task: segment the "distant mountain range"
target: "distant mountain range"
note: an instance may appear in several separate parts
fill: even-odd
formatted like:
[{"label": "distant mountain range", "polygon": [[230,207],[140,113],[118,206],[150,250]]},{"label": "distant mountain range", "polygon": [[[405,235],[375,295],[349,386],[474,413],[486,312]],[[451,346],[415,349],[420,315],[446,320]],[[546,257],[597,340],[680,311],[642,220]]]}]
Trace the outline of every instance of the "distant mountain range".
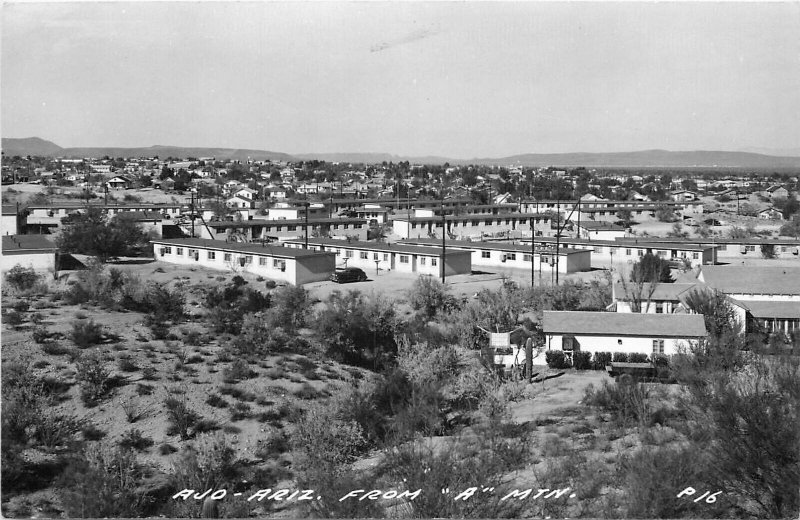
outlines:
[{"label": "distant mountain range", "polygon": [[[688,167],[767,168],[800,168],[800,153],[785,156],[764,154],[751,151],[740,152],[718,151],[679,151],[653,150],[613,153],[585,153],[525,154],[499,158],[456,159],[434,156],[417,157],[399,156],[386,153],[325,153],[291,154],[261,150],[246,149],[157,146],[134,148],[105,148],[101,147],[65,148],[37,137],[25,138],[2,138],[2,151],[7,156],[19,156],[34,155],[52,157],[76,158],[109,156],[114,157],[214,157],[218,159],[298,161],[296,160],[319,160],[354,163],[409,162],[419,164],[463,164],[536,166],[591,167]],[[786,150],[792,152],[800,150]]]}]

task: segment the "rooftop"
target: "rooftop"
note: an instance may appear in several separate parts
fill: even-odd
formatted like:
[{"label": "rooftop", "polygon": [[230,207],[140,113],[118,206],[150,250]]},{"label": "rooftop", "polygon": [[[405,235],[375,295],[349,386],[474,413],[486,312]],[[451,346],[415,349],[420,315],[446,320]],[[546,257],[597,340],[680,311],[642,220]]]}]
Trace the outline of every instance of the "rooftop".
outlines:
[{"label": "rooftop", "polygon": [[703,337],[707,334],[703,315],[694,314],[653,314],[567,311],[543,311],[542,328],[545,334],[565,334],[655,337],[693,338]]},{"label": "rooftop", "polygon": [[[389,243],[339,240],[335,239],[317,238],[310,238],[308,241],[309,245],[318,245],[326,247],[362,249],[371,251],[390,252],[405,254],[412,254],[428,256],[440,256],[440,249],[436,249],[429,247],[410,245],[403,243]],[[452,250],[446,250],[446,256],[461,254],[472,254],[467,251],[458,251]],[[301,244],[305,242],[303,239],[284,240],[285,243]]]},{"label": "rooftop", "polygon": [[[487,250],[510,251],[525,253],[530,253],[531,249],[529,245],[525,245],[499,242],[488,242],[457,240],[445,240],[446,247],[450,247],[481,250]],[[441,246],[441,239],[429,238],[420,238],[416,239],[406,239],[401,242],[413,245],[436,246]],[[562,247],[558,250],[560,255],[565,255],[581,253],[586,254],[589,250]],[[547,253],[552,254],[552,250],[548,248]],[[541,250],[536,250],[535,253],[541,253]]]},{"label": "rooftop", "polygon": [[800,319],[800,302],[770,301],[744,301],[746,302],[737,301],[747,309],[754,318],[761,319]]},{"label": "rooftop", "polygon": [[323,255],[328,253],[303,249],[298,249],[272,245],[253,243],[228,242],[216,240],[195,238],[182,238],[180,239],[164,239],[152,240],[151,243],[183,247],[192,247],[216,250],[220,251],[251,254],[258,254],[289,258],[296,258]]},{"label": "rooftop", "polygon": [[41,252],[48,252],[57,250],[55,243],[50,240],[44,235],[2,235],[2,252],[4,255],[11,254],[19,254]]},{"label": "rooftop", "polygon": [[740,294],[769,294],[800,295],[800,267],[759,267],[731,265],[722,265],[718,266],[703,266],[698,276],[699,280],[714,288],[731,295]]}]

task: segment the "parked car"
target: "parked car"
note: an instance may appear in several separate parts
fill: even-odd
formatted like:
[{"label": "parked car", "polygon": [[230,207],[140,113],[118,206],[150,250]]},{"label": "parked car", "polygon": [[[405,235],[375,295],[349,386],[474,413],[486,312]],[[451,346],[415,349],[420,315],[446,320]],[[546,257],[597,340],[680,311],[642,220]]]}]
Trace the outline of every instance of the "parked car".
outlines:
[{"label": "parked car", "polygon": [[351,267],[337,270],[330,277],[331,281],[339,283],[344,283],[360,281],[367,281],[367,274],[362,270],[358,268]]}]

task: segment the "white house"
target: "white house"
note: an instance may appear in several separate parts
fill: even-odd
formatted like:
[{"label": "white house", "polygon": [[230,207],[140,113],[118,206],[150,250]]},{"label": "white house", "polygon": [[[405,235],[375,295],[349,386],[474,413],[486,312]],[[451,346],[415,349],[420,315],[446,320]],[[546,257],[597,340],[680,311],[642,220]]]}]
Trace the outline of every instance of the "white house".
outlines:
[{"label": "white house", "polygon": [[18,227],[19,221],[17,207],[12,204],[2,204],[2,219],[0,222],[0,232],[4,235],[16,235],[19,231]]},{"label": "white house", "polygon": [[332,274],[335,268],[335,255],[331,253],[321,252],[277,246],[211,240],[194,238],[152,240],[156,261],[180,265],[197,266],[232,272],[245,272],[296,285],[325,280]]},{"label": "white house", "polygon": [[55,244],[47,239],[45,235],[2,235],[2,259],[0,263],[0,269],[4,273],[17,265],[39,271],[46,271],[55,269],[56,263],[57,248]]},{"label": "white house", "polygon": [[598,352],[614,352],[673,355],[678,353],[680,348],[695,344],[707,335],[703,316],[698,314],[646,314],[568,311],[544,311],[542,325],[547,350],[561,350],[565,352],[585,351],[594,354]]}]

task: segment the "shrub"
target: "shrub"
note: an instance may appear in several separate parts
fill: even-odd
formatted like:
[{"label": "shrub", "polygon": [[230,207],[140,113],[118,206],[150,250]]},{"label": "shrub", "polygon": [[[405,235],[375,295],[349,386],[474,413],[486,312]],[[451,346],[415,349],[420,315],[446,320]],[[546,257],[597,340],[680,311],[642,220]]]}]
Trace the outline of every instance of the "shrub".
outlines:
[{"label": "shrub", "polygon": [[569,361],[566,357],[564,352],[559,350],[550,350],[545,352],[545,359],[547,364],[549,368],[556,369],[566,369],[572,367]]},{"label": "shrub", "polygon": [[134,452],[123,448],[92,444],[87,446],[81,454],[73,458],[62,475],[58,486],[61,502],[68,517],[78,517],[103,518],[122,517],[127,518],[149,516],[154,512],[151,507],[154,502],[153,497],[147,495],[144,469],[137,464]]},{"label": "shrub", "polygon": [[164,455],[169,455],[178,451],[178,449],[171,445],[167,443],[165,443],[159,446],[159,454]]},{"label": "shrub", "polygon": [[274,289],[277,287],[277,283],[273,280],[267,280],[265,283],[265,287],[269,290]]},{"label": "shrub", "polygon": [[628,362],[633,363],[644,363],[648,362],[648,355],[643,353],[630,353],[628,356]]},{"label": "shrub", "polygon": [[611,363],[612,359],[612,354],[609,352],[595,352],[593,358],[592,364],[594,370],[605,370],[605,367]]},{"label": "shrub", "polygon": [[228,406],[228,402],[224,398],[218,394],[212,394],[206,399],[205,403],[213,407],[220,408],[225,408]]},{"label": "shrub", "polygon": [[23,314],[18,312],[14,310],[9,310],[3,314],[4,322],[11,326],[16,328],[24,322],[24,318]]},{"label": "shrub", "polygon": [[247,362],[243,358],[238,358],[228,367],[223,370],[223,376],[226,382],[233,382],[238,381],[252,377],[254,373],[250,368]]},{"label": "shrub", "polygon": [[42,345],[43,352],[49,355],[62,355],[70,353],[70,349],[56,342],[47,342]]},{"label": "shrub", "polygon": [[31,290],[36,285],[40,278],[33,268],[25,268],[18,264],[17,264],[8,271],[5,277],[6,283],[12,288],[18,291],[24,291]]},{"label": "shrub", "polygon": [[139,405],[135,400],[129,400],[122,403],[121,406],[125,414],[126,418],[129,423],[134,423],[147,415],[148,410],[141,407]]},{"label": "shrub", "polygon": [[39,326],[33,330],[32,335],[33,340],[38,344],[44,344],[50,339],[50,335],[45,327]]},{"label": "shrub", "polygon": [[145,380],[150,380],[150,381],[158,379],[157,372],[155,368],[151,366],[147,366],[142,369],[142,378]]},{"label": "shrub", "polygon": [[134,372],[140,369],[129,357],[120,357],[118,360],[118,366],[121,371],[126,372]]},{"label": "shrub", "polygon": [[13,309],[18,312],[23,313],[28,311],[30,307],[30,305],[27,301],[23,300],[17,300],[12,306]]},{"label": "shrub", "polygon": [[155,443],[151,438],[143,436],[142,432],[137,429],[131,429],[123,436],[119,443],[119,446],[124,449],[133,449],[137,451],[144,451]]},{"label": "shrub", "polygon": [[83,437],[87,441],[96,441],[102,439],[107,433],[100,429],[93,423],[88,423],[83,426],[81,430]]},{"label": "shrub", "polygon": [[313,386],[308,383],[304,383],[299,389],[294,392],[294,395],[301,399],[305,399],[307,400],[314,399],[319,396],[319,392]]},{"label": "shrub", "polygon": [[224,435],[220,433],[211,434],[207,433],[199,435],[197,440],[192,445],[186,446],[174,466],[173,480],[181,489],[185,488],[202,490],[223,488],[227,487],[232,488],[240,472],[240,464],[235,455],[235,451],[230,445]]},{"label": "shrub", "polygon": [[247,403],[243,402],[237,402],[232,406],[231,411],[231,421],[237,421],[248,418],[252,416],[251,408]]},{"label": "shrub", "polygon": [[646,425],[650,423],[651,413],[648,401],[650,390],[644,385],[640,383],[626,384],[610,384],[604,379],[602,387],[596,390],[591,384],[585,390],[583,402],[591,406],[597,406],[614,414],[618,421],[625,423],[630,420]]},{"label": "shrub", "polygon": [[140,383],[137,383],[136,389],[137,395],[141,396],[150,395],[153,393],[154,386]]},{"label": "shrub", "polygon": [[179,397],[169,396],[164,403],[167,410],[167,415],[170,425],[167,431],[167,435],[180,435],[182,440],[187,440],[195,433],[190,431],[194,429],[200,418],[199,414],[189,408],[185,394]]},{"label": "shrub", "polygon": [[612,357],[612,361],[615,362],[619,362],[623,363],[628,362],[629,357],[627,353],[623,352],[614,352]]},{"label": "shrub", "polygon": [[591,353],[584,351],[577,351],[573,353],[573,360],[576,370],[587,370],[592,368],[591,359]]},{"label": "shrub", "polygon": [[77,360],[77,370],[76,379],[81,386],[81,396],[84,403],[88,406],[95,406],[106,394],[110,388],[110,373],[105,367],[105,363],[100,352],[96,351],[82,356]]},{"label": "shrub", "polygon": [[103,339],[103,327],[92,320],[85,321],[81,320],[73,323],[71,337],[72,341],[80,348],[86,348],[93,345],[101,343]]}]

